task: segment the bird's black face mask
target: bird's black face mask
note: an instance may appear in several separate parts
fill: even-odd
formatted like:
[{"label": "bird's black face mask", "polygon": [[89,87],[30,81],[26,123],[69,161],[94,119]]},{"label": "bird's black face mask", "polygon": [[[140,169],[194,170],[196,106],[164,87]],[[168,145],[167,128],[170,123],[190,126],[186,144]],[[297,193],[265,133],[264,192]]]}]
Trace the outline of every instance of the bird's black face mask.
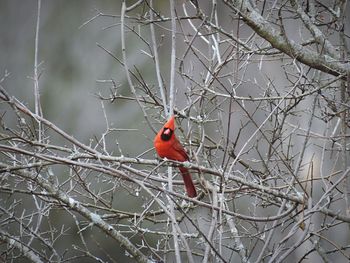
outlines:
[{"label": "bird's black face mask", "polygon": [[164,141],[169,141],[171,138],[173,134],[173,130],[172,130],[169,128],[164,128],[162,133],[161,135],[161,139]]}]

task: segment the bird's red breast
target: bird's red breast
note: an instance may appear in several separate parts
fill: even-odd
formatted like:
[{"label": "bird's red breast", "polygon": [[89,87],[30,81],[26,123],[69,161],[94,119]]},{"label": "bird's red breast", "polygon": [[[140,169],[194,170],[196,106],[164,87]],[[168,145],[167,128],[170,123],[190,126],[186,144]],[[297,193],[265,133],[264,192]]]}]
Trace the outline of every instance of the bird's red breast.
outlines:
[{"label": "bird's red breast", "polygon": [[164,125],[160,130],[156,136],[154,140],[154,145],[158,155],[162,158],[167,158],[171,160],[179,161],[183,162],[189,160],[189,158],[184,148],[181,144],[176,137],[174,132],[175,130],[175,116],[173,115]]}]

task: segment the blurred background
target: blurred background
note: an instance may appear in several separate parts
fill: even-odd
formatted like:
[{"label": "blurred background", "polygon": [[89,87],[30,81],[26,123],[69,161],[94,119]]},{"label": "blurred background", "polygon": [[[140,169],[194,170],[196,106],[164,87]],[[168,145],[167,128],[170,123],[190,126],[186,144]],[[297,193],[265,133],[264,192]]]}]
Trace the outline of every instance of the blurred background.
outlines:
[{"label": "blurred background", "polygon": [[[106,127],[106,123],[100,102],[96,94],[108,94],[112,86],[111,79],[120,87],[119,91],[125,96],[130,95],[129,88],[125,86],[125,76],[123,67],[102,49],[98,47],[97,43],[121,58],[119,17],[100,17],[83,26],[90,19],[100,13],[120,15],[121,1],[42,1],[40,22],[39,45],[40,78],[39,85],[44,116],[61,128],[84,142],[95,135],[101,134]],[[33,107],[34,99],[33,94],[34,84],[31,79],[34,73],[34,45],[37,14],[37,1],[0,1],[0,30],[1,34],[0,43],[0,68],[2,75],[6,71],[11,73],[5,85],[9,88],[9,92],[18,98],[24,103]],[[105,107],[109,120],[116,128],[120,127],[139,128],[141,117],[138,109],[134,103],[107,103]],[[137,64],[141,71],[144,66],[146,57],[142,55],[137,41],[128,43],[131,64],[137,59]],[[122,133],[120,143],[128,149],[128,145],[123,144]],[[149,146],[139,144],[144,149]],[[135,140],[141,139],[135,136]]]}]

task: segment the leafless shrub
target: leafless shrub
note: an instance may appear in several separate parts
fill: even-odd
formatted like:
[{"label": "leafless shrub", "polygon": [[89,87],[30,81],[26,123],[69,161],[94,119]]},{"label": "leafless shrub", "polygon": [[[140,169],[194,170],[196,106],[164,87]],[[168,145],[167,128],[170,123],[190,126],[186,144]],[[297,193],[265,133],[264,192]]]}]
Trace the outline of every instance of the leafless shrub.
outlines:
[{"label": "leafless shrub", "polygon": [[[349,79],[347,2],[340,0],[330,5],[322,1],[209,1],[192,1],[177,5],[171,0],[168,7],[158,8],[152,0],[140,1],[130,6],[122,2],[121,13],[114,15],[121,30],[121,52],[120,57],[99,43],[100,49],[122,66],[131,93],[129,97],[120,94],[114,81],[110,81],[110,94],[98,94],[103,110],[106,103],[115,103],[122,100],[135,105],[144,119],[144,130],[132,131],[133,136],[144,136],[146,129],[156,132],[172,111],[177,114],[178,134],[193,160],[183,164],[167,160],[156,160],[150,139],[148,151],[138,156],[128,156],[119,144],[113,144],[119,153],[111,152],[110,138],[116,135],[105,110],[106,130],[97,138],[91,138],[91,143],[83,143],[44,117],[45,109],[41,107],[38,57],[39,25],[36,31],[33,96],[36,102],[33,109],[13,96],[6,85],[7,72],[0,81],[1,117],[0,207],[1,215],[0,240],[1,260],[10,262],[25,258],[33,262],[87,262],[118,262],[118,257],[143,262],[302,262],[347,262],[350,258],[349,232],[350,216],[349,115]],[[174,179],[169,185],[168,176],[176,175],[178,169],[163,169],[183,165],[191,169],[199,194],[197,199],[186,198],[181,180]],[[130,61],[129,38],[139,41],[149,66],[146,70]],[[99,13],[81,26],[87,26],[95,20],[112,16]],[[119,206],[127,199],[134,199],[135,207]],[[40,1],[36,25],[40,24]],[[144,73],[151,68],[153,76]]]}]

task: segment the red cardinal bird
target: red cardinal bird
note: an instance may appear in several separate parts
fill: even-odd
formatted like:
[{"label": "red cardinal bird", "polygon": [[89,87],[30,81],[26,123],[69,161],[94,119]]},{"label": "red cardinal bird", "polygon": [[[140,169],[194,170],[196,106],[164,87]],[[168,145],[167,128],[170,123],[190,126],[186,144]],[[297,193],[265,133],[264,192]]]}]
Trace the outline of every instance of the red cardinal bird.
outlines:
[{"label": "red cardinal bird", "polygon": [[[174,133],[175,127],[175,116],[173,115],[165,124],[160,130],[156,136],[154,140],[154,145],[158,155],[162,158],[167,158],[171,160],[182,162],[190,160],[184,148],[181,144],[176,137]],[[196,190],[192,180],[191,175],[188,170],[188,169],[183,167],[179,167],[180,172],[181,172],[187,193],[188,196],[193,198],[197,196]]]}]

